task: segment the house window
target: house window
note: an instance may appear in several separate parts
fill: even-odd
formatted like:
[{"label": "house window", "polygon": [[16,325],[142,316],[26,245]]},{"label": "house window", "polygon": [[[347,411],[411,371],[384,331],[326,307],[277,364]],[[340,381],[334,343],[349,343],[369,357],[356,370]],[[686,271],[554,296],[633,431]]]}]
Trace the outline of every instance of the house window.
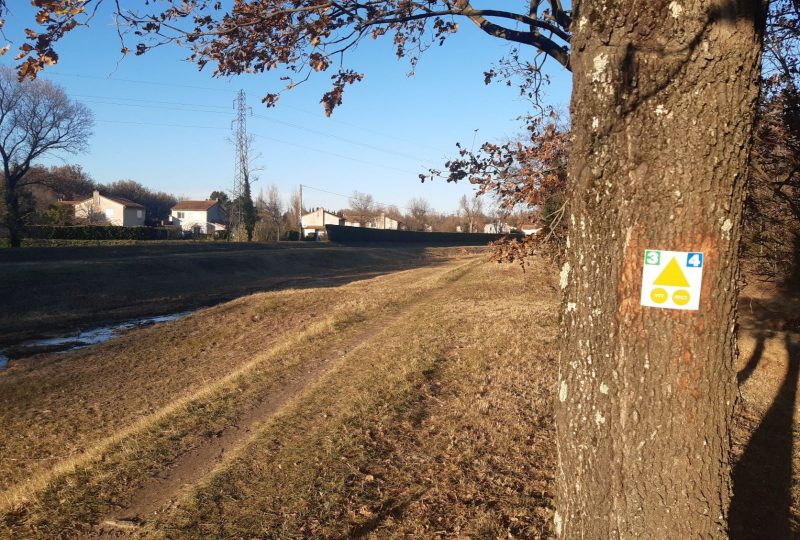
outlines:
[{"label": "house window", "polygon": [[180,219],[184,219],[186,213],[178,211],[180,212],[177,212],[177,218]]},{"label": "house window", "polygon": [[141,219],[143,216],[143,211],[141,210],[137,210],[137,218]]},{"label": "house window", "polygon": [[104,210],[104,211],[106,218],[113,218],[114,214],[114,209],[112,208],[108,208]]}]

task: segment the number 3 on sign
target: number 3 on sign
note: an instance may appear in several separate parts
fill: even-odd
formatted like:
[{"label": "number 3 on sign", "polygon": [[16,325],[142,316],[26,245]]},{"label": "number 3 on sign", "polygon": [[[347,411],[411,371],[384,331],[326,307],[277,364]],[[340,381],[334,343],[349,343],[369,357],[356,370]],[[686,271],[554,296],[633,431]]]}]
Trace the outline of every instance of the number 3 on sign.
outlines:
[{"label": "number 3 on sign", "polygon": [[703,254],[696,252],[691,252],[687,254],[687,261],[686,266],[692,268],[702,268],[703,264]]}]

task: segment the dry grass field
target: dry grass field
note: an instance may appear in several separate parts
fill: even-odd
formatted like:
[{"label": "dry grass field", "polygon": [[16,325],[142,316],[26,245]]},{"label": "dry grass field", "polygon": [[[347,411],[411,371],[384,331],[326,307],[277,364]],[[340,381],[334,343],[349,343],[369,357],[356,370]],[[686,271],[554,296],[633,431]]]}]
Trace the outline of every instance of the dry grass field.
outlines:
[{"label": "dry grass field", "polygon": [[[131,332],[111,342],[60,355],[45,354],[14,364],[0,376],[0,538],[525,538],[550,538],[555,454],[552,409],[558,317],[556,273],[548,262],[539,259],[523,274],[517,266],[494,264],[474,255],[452,251],[432,264],[337,286],[258,293],[200,311],[187,318]],[[741,395],[735,427],[735,495],[731,518],[733,538],[791,538],[798,532],[798,444],[796,395],[800,349],[797,302],[773,289],[751,284],[742,296]]]}]

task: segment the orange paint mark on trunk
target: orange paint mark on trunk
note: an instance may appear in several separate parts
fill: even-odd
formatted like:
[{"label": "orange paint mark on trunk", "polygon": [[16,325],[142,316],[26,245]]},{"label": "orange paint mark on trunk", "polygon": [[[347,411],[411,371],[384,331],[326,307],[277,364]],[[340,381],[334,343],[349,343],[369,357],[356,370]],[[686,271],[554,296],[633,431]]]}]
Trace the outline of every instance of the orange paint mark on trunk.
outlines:
[{"label": "orange paint mark on trunk", "polygon": [[[646,248],[641,241],[640,226],[631,232],[629,241],[623,255],[617,291],[618,309],[615,315],[617,324],[622,328],[626,328],[626,332],[634,332],[640,335],[643,331],[640,315],[642,309],[640,304],[641,290],[641,278],[643,262],[642,255]],[[635,321],[639,321],[635,326],[630,325]]]}]

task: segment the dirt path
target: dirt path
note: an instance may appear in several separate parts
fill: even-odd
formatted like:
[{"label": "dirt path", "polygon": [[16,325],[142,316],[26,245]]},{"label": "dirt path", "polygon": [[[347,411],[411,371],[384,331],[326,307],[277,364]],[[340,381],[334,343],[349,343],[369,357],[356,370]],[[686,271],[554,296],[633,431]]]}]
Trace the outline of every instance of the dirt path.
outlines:
[{"label": "dirt path", "polygon": [[[302,395],[309,386],[323,377],[341,360],[377,338],[409,313],[423,304],[434,302],[446,294],[457,278],[405,305],[399,310],[382,314],[363,323],[356,334],[342,341],[332,338],[320,354],[304,362],[282,380],[280,386],[268,392],[254,405],[240,412],[234,422],[205,438],[200,443],[184,453],[155,476],[150,477],[129,495],[128,502],[124,507],[103,516],[91,537],[96,538],[116,538],[137,534],[144,525],[178,505],[183,493],[205,478],[239,448],[246,444],[260,429],[267,422],[293,399]],[[471,263],[467,263],[462,267],[469,267]]]}]

